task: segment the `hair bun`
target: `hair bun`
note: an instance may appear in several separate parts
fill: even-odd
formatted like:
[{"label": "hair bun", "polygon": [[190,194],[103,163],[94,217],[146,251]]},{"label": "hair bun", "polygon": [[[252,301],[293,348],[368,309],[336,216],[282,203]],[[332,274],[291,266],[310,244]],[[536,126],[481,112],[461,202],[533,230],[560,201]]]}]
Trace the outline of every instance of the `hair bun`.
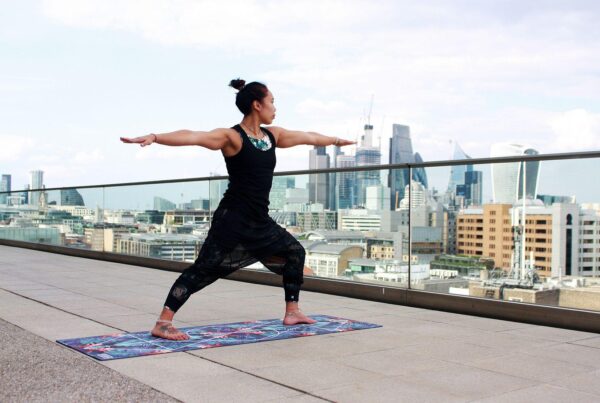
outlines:
[{"label": "hair bun", "polygon": [[230,84],[228,85],[239,91],[243,89],[245,85],[246,81],[239,78],[237,79],[231,80]]}]

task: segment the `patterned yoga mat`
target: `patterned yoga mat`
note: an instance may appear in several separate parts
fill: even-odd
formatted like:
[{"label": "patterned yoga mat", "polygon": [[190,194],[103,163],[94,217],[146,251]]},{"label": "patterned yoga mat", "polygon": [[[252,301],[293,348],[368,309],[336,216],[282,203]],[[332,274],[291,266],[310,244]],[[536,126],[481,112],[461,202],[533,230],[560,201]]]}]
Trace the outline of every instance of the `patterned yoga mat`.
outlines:
[{"label": "patterned yoga mat", "polygon": [[192,338],[182,341],[171,341],[151,336],[149,332],[123,333],[99,336],[57,340],[57,342],[101,361],[192,350],[284,339],[382,327],[378,325],[325,315],[310,315],[317,323],[310,325],[303,325],[283,326],[281,319],[264,320],[181,328],[180,330],[185,332]]}]

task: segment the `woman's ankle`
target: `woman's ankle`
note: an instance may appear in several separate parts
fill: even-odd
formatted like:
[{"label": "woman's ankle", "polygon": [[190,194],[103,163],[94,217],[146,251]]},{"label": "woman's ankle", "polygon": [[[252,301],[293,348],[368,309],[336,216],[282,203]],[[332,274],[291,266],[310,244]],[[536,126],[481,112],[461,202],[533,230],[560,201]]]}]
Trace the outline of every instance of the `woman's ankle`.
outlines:
[{"label": "woman's ankle", "polygon": [[159,320],[172,321],[174,317],[175,313],[175,312],[166,306],[165,306],[161,312],[159,316]]}]

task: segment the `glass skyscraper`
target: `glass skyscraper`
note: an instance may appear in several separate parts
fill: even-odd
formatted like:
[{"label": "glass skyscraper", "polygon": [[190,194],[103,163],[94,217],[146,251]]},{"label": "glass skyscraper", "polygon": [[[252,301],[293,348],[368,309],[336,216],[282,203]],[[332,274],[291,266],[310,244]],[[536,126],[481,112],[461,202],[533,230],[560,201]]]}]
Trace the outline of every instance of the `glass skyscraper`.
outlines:
[{"label": "glass skyscraper", "polygon": [[[393,133],[390,139],[389,154],[389,164],[418,163],[424,162],[419,154],[413,152],[412,142],[410,136],[410,130],[409,126],[397,124],[393,124]],[[404,198],[406,186],[410,183],[409,173],[408,169],[394,169],[389,171],[388,182],[391,192],[390,199],[391,209],[394,210],[399,207],[399,202]],[[420,183],[427,189],[428,183],[426,172],[424,168],[414,168],[412,175],[412,179]]]},{"label": "glass skyscraper", "polygon": [[[308,186],[310,203],[318,203],[322,204],[324,208],[329,209],[329,190],[328,192],[329,184],[329,174],[325,173],[318,173],[316,174],[310,174]],[[326,169],[330,167],[330,163],[329,156],[326,152],[326,146],[314,146],[314,150],[310,150],[309,159],[309,170]]]},{"label": "glass skyscraper", "polygon": [[[361,144],[356,150],[355,158],[357,167],[380,165],[381,163],[381,152],[379,147],[373,147],[373,126],[369,124],[365,124],[364,129],[364,133]],[[358,171],[356,174],[356,205],[365,207],[366,203],[366,195],[367,187],[381,184],[380,183],[380,170],[374,170],[372,171]]]},{"label": "glass skyscraper", "polygon": [[[0,182],[0,192],[10,192],[11,190],[11,175],[2,174]],[[7,204],[7,200],[9,195],[8,193],[3,193],[5,194],[0,194],[0,204]]]},{"label": "glass skyscraper", "polygon": [[[35,170],[30,172],[30,182],[29,187],[33,190],[42,189],[44,185],[43,184],[43,176],[44,172],[40,170]],[[29,199],[29,204],[36,206],[39,205],[41,191],[30,191],[28,199]]]},{"label": "glass skyscraper", "polygon": [[61,201],[60,205],[67,206],[85,206],[84,201],[80,193],[75,189],[60,190]]},{"label": "glass skyscraper", "polygon": [[[493,199],[494,203],[502,203],[513,204],[523,198],[523,183],[525,180],[525,197],[535,199],[537,195],[537,189],[540,165],[540,161],[533,161],[529,162],[524,161],[518,162],[497,163],[491,164],[492,184]],[[491,157],[530,155],[538,155],[538,151],[524,145],[505,143],[497,143],[492,145],[491,150]]]},{"label": "glass skyscraper", "polygon": [[[450,179],[448,185],[448,192],[456,193],[456,186],[465,183],[465,173],[473,171],[473,167],[470,163],[465,165],[455,165],[451,167]],[[471,159],[471,157],[464,152],[456,141],[454,144],[454,151],[452,159],[455,160]]]},{"label": "glass skyscraper", "polygon": [[[355,188],[356,176],[356,172],[338,172],[336,178],[337,182],[336,191],[336,203],[338,209],[347,209],[356,206]],[[355,157],[350,155],[337,155],[336,167],[339,168],[354,167],[356,164]]]}]

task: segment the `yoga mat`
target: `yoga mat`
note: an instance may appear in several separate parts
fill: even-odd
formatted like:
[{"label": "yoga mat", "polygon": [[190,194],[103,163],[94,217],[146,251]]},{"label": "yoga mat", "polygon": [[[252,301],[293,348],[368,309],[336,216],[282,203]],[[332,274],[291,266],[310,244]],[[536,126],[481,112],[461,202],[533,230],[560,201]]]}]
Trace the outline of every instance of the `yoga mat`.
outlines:
[{"label": "yoga mat", "polygon": [[61,344],[74,349],[101,361],[192,350],[284,339],[382,327],[378,325],[325,315],[310,315],[317,323],[310,325],[305,324],[289,326],[283,326],[281,319],[275,319],[179,328],[190,336],[190,340],[174,341],[157,338],[150,335],[149,331],[132,333],[120,333],[107,335],[56,340]]}]

